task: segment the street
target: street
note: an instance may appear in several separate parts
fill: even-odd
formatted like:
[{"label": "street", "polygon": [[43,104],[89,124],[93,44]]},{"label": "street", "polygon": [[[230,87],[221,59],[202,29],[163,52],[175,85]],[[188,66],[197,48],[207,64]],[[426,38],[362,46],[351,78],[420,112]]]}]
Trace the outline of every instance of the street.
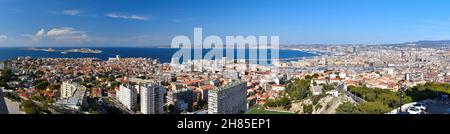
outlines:
[{"label": "street", "polygon": [[[418,102],[420,103],[428,104],[427,105],[427,109],[426,114],[446,114],[450,113],[450,111],[448,111],[450,107],[450,101],[441,101],[438,99],[427,99],[429,100],[425,100]],[[417,103],[417,102],[411,102],[413,103],[404,104],[402,107],[402,112],[403,112],[407,111],[408,107],[409,107]],[[398,108],[395,109],[388,113],[386,114],[398,114]]]},{"label": "street", "polygon": [[428,110],[427,114],[448,114],[449,112],[450,111],[446,111],[450,108],[450,101],[440,101],[436,99],[431,101],[428,104]]}]

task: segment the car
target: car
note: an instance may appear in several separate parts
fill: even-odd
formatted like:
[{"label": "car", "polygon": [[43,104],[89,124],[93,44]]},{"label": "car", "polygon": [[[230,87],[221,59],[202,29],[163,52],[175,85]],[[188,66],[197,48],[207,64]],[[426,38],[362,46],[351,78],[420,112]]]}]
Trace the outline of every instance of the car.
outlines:
[{"label": "car", "polygon": [[413,106],[412,106],[408,108],[407,112],[410,114],[421,114],[423,111],[418,108],[417,108]]},{"label": "car", "polygon": [[426,111],[427,109],[427,105],[423,103],[416,103],[418,104],[414,104],[413,107],[415,107],[421,110]]}]

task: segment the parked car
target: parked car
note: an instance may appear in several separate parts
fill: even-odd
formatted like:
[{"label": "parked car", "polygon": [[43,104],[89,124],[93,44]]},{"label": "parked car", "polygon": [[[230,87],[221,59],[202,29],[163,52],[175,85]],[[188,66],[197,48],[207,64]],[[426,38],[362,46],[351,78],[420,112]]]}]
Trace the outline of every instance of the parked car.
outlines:
[{"label": "parked car", "polygon": [[423,111],[418,108],[417,108],[413,106],[412,106],[408,108],[407,112],[410,114],[421,114]]},{"label": "parked car", "polygon": [[427,105],[423,103],[416,103],[418,104],[414,104],[413,107],[415,107],[421,110],[426,111],[427,109]]}]

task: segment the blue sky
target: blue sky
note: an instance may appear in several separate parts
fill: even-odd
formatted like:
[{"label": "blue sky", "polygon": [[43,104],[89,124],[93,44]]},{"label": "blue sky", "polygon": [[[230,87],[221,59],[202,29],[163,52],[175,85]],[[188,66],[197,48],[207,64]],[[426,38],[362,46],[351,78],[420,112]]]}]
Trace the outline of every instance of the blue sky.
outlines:
[{"label": "blue sky", "polygon": [[280,44],[335,44],[360,43],[365,44],[388,43],[397,43],[421,40],[437,40],[450,39],[450,1],[446,0],[239,0],[116,0],[0,0],[0,46],[94,46],[144,46],[169,45],[172,38],[177,35],[192,35],[194,27],[202,27],[204,36],[213,35],[220,35],[223,39],[227,35],[257,35],[280,36]]}]

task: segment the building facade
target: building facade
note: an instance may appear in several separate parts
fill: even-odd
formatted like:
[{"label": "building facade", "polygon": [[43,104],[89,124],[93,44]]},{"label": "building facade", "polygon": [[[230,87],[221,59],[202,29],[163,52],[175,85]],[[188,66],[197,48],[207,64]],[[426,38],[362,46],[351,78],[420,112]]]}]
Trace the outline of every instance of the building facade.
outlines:
[{"label": "building facade", "polygon": [[247,83],[242,81],[236,81],[231,83],[224,86],[219,87],[209,91],[208,94],[208,114],[235,114],[244,113],[247,109],[246,101],[247,93],[246,94],[247,88]]},{"label": "building facade", "polygon": [[63,82],[62,83],[60,89],[61,89],[61,93],[60,95],[61,99],[67,99],[73,96],[75,92],[77,89],[77,84],[72,83],[67,81]]},{"label": "building facade", "polygon": [[116,94],[116,96],[119,102],[121,102],[127,109],[131,110],[136,107],[137,103],[137,89],[133,86],[129,84],[122,84]]},{"label": "building facade", "polygon": [[63,105],[69,108],[76,109],[86,108],[88,106],[87,103],[87,99],[86,94],[87,88],[84,86],[75,82],[67,81],[63,82],[62,83],[60,89],[60,99],[55,103],[62,105]]},{"label": "building facade", "polygon": [[148,83],[141,86],[140,87],[140,103],[141,113],[146,114],[162,114],[164,111],[163,107],[164,105],[164,98],[165,88],[158,83]]},{"label": "building facade", "polygon": [[168,101],[170,101],[173,105],[174,103],[175,109],[182,111],[184,110],[191,111],[192,111],[192,107],[194,100],[194,93],[192,89],[186,88],[183,88],[179,89],[171,90],[167,95]]}]

